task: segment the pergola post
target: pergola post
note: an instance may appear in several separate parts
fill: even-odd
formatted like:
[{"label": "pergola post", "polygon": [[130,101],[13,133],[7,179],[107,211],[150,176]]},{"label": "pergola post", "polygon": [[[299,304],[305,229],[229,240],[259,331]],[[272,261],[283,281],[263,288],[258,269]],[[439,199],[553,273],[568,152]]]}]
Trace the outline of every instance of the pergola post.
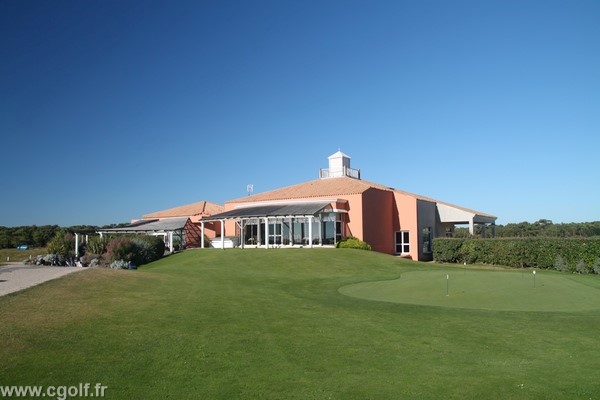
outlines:
[{"label": "pergola post", "polygon": [[321,219],[319,222],[319,245],[322,246],[323,244],[322,237],[323,239],[323,231],[322,233],[323,226],[323,222]]},{"label": "pergola post", "polygon": [[224,241],[225,237],[224,236],[224,226],[225,220],[220,220],[221,226],[221,249],[223,249],[224,251],[225,246]]},{"label": "pergola post", "polygon": [[205,222],[201,221],[201,248],[204,248],[205,244],[204,235],[204,223]]},{"label": "pergola post", "polygon": [[474,227],[474,221],[472,217],[469,221],[469,231],[470,235],[474,235],[475,232]]},{"label": "pergola post", "polygon": [[79,257],[79,234],[77,233],[75,233],[75,256],[78,257]]},{"label": "pergola post", "polygon": [[240,229],[240,234],[241,248],[244,249],[244,245],[245,239],[244,235],[245,231],[244,226],[244,220],[242,219],[241,218],[239,223]]},{"label": "pergola post", "polygon": [[308,219],[309,223],[308,226],[309,230],[308,234],[309,238],[309,247],[312,248],[313,246],[312,234],[313,216],[309,216]]},{"label": "pergola post", "polygon": [[269,238],[269,220],[267,216],[265,219],[265,248],[268,249],[269,243],[268,244]]},{"label": "pergola post", "polygon": [[262,242],[261,227],[261,223],[259,218],[256,219],[257,225],[257,235],[256,246],[260,246]]}]

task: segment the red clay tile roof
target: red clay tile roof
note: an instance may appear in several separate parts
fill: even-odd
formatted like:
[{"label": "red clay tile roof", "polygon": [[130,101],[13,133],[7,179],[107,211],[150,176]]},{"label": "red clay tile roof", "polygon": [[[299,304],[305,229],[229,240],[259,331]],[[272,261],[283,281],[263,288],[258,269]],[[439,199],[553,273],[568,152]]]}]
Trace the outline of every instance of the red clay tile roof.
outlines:
[{"label": "red clay tile roof", "polygon": [[228,201],[227,203],[241,203],[280,200],[303,199],[319,197],[335,197],[341,195],[346,195],[359,194],[373,187],[384,188],[379,185],[375,186],[369,182],[347,177],[340,177],[338,178],[319,179],[257,194]]},{"label": "red clay tile roof", "polygon": [[142,217],[143,219],[158,218],[189,217],[193,216],[210,215],[217,214],[223,212],[224,208],[223,206],[213,203],[205,201],[199,202],[169,209],[155,212],[147,214]]},{"label": "red clay tile roof", "polygon": [[339,178],[318,179],[278,189],[232,200],[226,202],[235,204],[242,203],[282,200],[303,199],[322,197],[334,197],[346,195],[360,194],[371,188],[387,191],[391,191],[410,196],[420,200],[443,204],[482,216],[496,218],[495,216],[448,203],[383,185],[363,180],[346,177],[337,177]]}]

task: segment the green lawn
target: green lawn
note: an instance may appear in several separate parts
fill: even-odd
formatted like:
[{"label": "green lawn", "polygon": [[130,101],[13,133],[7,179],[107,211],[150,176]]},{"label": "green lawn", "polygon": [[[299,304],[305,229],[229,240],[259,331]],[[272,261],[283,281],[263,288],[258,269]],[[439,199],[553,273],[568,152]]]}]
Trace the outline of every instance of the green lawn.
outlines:
[{"label": "green lawn", "polygon": [[447,307],[511,311],[540,311],[547,312],[566,311],[570,312],[585,311],[600,311],[600,277],[569,274],[552,271],[536,271],[535,277],[532,270],[497,270],[443,269],[428,269],[427,270],[407,272],[393,280],[355,283],[341,288],[339,293],[369,300]]},{"label": "green lawn", "polygon": [[14,248],[7,249],[0,249],[0,266],[7,261],[14,262],[19,261],[23,261],[31,257],[35,257],[38,255],[46,255],[47,253],[46,248],[34,248],[26,250],[21,250]]},{"label": "green lawn", "polygon": [[[412,262],[372,252],[339,249],[247,250],[196,250],[174,255],[135,271],[95,269],[72,274],[25,291],[0,298],[0,385],[76,385],[87,382],[108,385],[106,399],[214,399],[256,398],[277,399],[508,398],[581,399],[598,398],[600,361],[600,311],[585,301],[597,299],[600,277],[542,273],[538,286],[516,291],[513,297],[533,291],[541,293],[550,285],[565,288],[560,297],[586,288],[586,294],[568,302],[581,303],[581,310],[546,311],[502,311],[505,297],[490,302],[499,308],[472,307],[472,298],[460,305],[423,305],[400,298],[373,301],[341,294],[359,282],[379,282],[371,292],[385,291],[383,285],[397,284],[388,294],[403,289],[403,279],[428,282],[442,273],[441,285],[410,289],[426,298],[443,297],[458,297],[458,275],[463,273],[464,292],[470,294],[479,279],[487,286],[494,273]],[[511,278],[528,280],[517,272],[500,274],[502,280]],[[450,296],[446,296],[445,273],[459,274],[450,278]],[[485,291],[473,297],[485,300]]]}]

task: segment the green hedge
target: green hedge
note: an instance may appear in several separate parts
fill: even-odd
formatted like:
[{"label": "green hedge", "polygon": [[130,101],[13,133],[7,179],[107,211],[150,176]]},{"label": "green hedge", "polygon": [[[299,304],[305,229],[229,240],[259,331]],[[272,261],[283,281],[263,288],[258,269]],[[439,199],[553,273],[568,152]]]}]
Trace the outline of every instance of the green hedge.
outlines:
[{"label": "green hedge", "polygon": [[462,263],[480,263],[502,265],[513,267],[532,267],[544,269],[554,268],[562,262],[572,271],[581,270],[582,262],[587,272],[593,272],[600,259],[600,237],[592,238],[511,238],[489,239],[471,239],[437,238],[433,241],[434,260],[439,262]]}]

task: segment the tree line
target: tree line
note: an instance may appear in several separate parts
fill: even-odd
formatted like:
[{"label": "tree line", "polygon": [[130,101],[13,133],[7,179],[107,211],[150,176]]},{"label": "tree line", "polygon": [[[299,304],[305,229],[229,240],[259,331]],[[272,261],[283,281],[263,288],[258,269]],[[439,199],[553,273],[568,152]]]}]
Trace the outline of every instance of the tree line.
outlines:
[{"label": "tree line", "polygon": [[[547,219],[541,219],[533,223],[523,222],[496,226],[496,237],[585,237],[600,236],[600,221],[576,223],[560,223],[556,224]],[[20,245],[25,244],[31,247],[46,247],[49,241],[54,237],[57,232],[62,230],[66,233],[92,234],[101,229],[121,227],[128,225],[127,223],[120,223],[101,226],[79,225],[68,227],[61,227],[57,225],[6,227],[0,226],[0,248],[14,248]],[[459,238],[469,237],[468,228],[459,227],[455,229],[453,236]],[[476,226],[476,235],[481,235],[481,226]]]},{"label": "tree line", "polygon": [[[527,222],[511,223],[504,225],[496,225],[496,237],[508,238],[519,237],[587,237],[600,236],[600,221],[575,223],[554,223],[550,220],[546,219],[541,219],[532,223]],[[460,238],[469,236],[468,228],[456,228],[453,236]],[[481,234],[481,227],[476,225],[475,233],[477,236]],[[487,234],[491,234],[491,229],[487,228]]]},{"label": "tree line", "polygon": [[101,227],[88,225],[79,225],[68,227],[61,227],[57,225],[31,226],[7,227],[0,226],[0,248],[13,248],[24,244],[34,248],[42,247],[46,247],[49,241],[60,231],[67,233],[94,234],[99,229],[115,228],[129,225],[126,223],[105,225]]}]

